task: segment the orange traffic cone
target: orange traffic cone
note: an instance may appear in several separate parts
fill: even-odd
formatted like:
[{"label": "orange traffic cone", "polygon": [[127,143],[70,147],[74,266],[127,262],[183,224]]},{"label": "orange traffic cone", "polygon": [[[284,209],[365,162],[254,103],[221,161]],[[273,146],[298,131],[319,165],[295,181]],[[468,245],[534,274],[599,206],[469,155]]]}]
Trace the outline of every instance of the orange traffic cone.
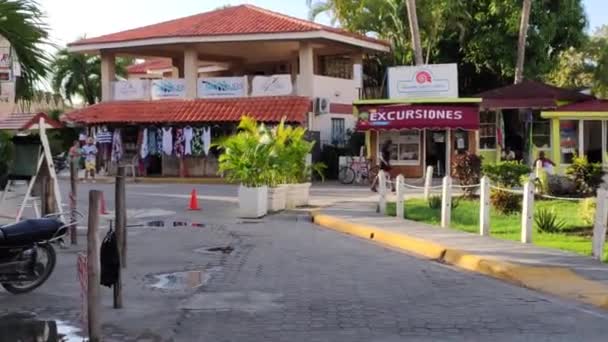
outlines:
[{"label": "orange traffic cone", "polygon": [[189,206],[188,210],[194,211],[197,210],[201,210],[201,209],[198,204],[198,201],[196,189],[193,189],[191,193]]},{"label": "orange traffic cone", "polygon": [[105,193],[101,192],[100,209],[100,214],[103,215],[108,215],[108,213],[106,209],[106,206],[104,194]]}]

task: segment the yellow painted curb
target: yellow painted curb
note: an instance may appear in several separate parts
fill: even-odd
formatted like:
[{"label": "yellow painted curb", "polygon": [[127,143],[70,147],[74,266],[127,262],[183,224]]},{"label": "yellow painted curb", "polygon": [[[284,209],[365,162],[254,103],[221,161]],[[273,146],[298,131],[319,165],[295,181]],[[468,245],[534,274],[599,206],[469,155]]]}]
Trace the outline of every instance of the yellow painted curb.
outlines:
[{"label": "yellow painted curb", "polygon": [[388,231],[371,225],[359,224],[316,212],[312,212],[313,222],[330,229],[367,239],[373,240],[382,244],[416,254],[467,270],[489,276],[524,287],[562,297],[576,300],[602,308],[608,309],[608,285],[582,277],[569,268],[541,266],[530,266],[503,261],[469,253],[465,251],[448,247],[431,241],[409,236],[405,234]]}]

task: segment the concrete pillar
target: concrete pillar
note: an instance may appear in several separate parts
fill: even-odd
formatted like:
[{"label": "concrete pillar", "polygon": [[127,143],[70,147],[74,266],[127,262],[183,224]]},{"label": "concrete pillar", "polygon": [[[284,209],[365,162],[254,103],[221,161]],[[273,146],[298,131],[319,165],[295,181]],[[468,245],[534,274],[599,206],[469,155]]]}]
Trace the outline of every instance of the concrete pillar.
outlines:
[{"label": "concrete pillar", "polygon": [[186,86],[186,98],[191,99],[195,99],[197,96],[198,70],[198,52],[193,47],[188,47],[184,52],[184,75]]},{"label": "concrete pillar", "polygon": [[314,53],[313,48],[311,44],[307,42],[301,42],[299,50],[299,74],[298,95],[302,96],[313,97],[313,86],[314,64]]},{"label": "concrete pillar", "polygon": [[182,78],[186,77],[185,76],[184,69],[184,57],[179,57],[177,58],[172,58],[172,64],[173,68],[178,70],[177,71],[177,75],[176,77],[175,70],[173,72],[173,77]]},{"label": "concrete pillar", "polygon": [[115,54],[104,51],[101,51],[101,92],[102,102],[112,101],[112,91],[113,87],[112,82],[115,81]]}]

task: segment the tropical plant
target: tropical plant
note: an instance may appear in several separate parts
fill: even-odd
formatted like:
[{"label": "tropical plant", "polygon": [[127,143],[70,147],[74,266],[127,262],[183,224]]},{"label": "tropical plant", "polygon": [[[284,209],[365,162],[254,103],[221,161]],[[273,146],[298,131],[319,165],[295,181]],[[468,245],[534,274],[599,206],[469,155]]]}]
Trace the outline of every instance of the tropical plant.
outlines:
[{"label": "tropical plant", "polygon": [[442,200],[440,196],[434,195],[428,198],[427,202],[430,209],[438,209],[442,206],[441,205]]},{"label": "tropical plant", "polygon": [[[66,48],[57,52],[51,64],[51,68],[54,72],[51,83],[54,91],[58,93],[62,93],[68,101],[72,101],[73,96],[79,96],[89,105],[97,103],[101,97],[101,61],[100,56],[69,52]],[[125,77],[127,73],[126,67],[134,62],[131,58],[118,57],[116,60],[115,71],[117,76],[121,77]]]},{"label": "tropical plant", "polygon": [[[459,181],[460,185],[467,186],[479,184],[481,175],[481,170],[482,158],[469,152],[457,155],[452,163],[452,175]],[[462,190],[465,197],[473,197],[477,188],[466,187]]]},{"label": "tropical plant", "polygon": [[484,164],[482,168],[482,173],[487,176],[488,176],[491,181],[500,186],[510,188],[519,186],[523,175],[524,176],[531,174],[531,168],[525,164],[515,161],[500,161],[502,162]]},{"label": "tropical plant", "polygon": [[542,208],[535,214],[534,219],[535,223],[539,231],[545,233],[557,233],[563,230],[565,223],[563,220],[558,219],[558,217],[554,210],[546,208]]},{"label": "tropical plant", "polygon": [[566,175],[572,179],[575,183],[577,193],[581,196],[589,196],[594,195],[598,187],[602,182],[602,178],[604,174],[601,163],[590,163],[586,156],[576,156],[566,170]]},{"label": "tropical plant", "polygon": [[490,201],[494,209],[499,213],[508,215],[514,213],[521,211],[522,200],[522,196],[518,194],[512,193],[508,191],[496,189],[492,189],[490,193]]},{"label": "tropical plant", "polygon": [[585,224],[590,225],[594,223],[596,211],[597,204],[595,198],[587,198],[582,200],[579,204],[579,212],[582,219]]},{"label": "tropical plant", "polygon": [[10,42],[11,46],[17,57],[14,62],[19,63],[21,71],[21,76],[16,79],[16,99],[30,101],[34,95],[37,82],[43,80],[47,75],[49,70],[48,67],[49,58],[44,49],[44,46],[49,44],[48,39],[48,27],[45,21],[45,17],[37,1],[31,0],[0,0],[0,35]]}]

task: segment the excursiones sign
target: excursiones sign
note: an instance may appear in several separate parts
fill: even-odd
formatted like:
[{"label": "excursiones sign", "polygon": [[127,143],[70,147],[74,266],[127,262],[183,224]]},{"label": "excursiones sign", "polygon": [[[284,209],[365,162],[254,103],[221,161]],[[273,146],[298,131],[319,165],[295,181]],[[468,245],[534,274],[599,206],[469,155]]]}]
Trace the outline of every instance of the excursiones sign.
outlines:
[{"label": "excursiones sign", "polygon": [[357,125],[357,130],[365,130],[376,129],[385,130],[389,129],[434,128],[441,129],[446,128],[479,129],[479,115],[477,106],[449,105],[428,105],[394,105],[363,109],[359,114],[359,119]]}]

